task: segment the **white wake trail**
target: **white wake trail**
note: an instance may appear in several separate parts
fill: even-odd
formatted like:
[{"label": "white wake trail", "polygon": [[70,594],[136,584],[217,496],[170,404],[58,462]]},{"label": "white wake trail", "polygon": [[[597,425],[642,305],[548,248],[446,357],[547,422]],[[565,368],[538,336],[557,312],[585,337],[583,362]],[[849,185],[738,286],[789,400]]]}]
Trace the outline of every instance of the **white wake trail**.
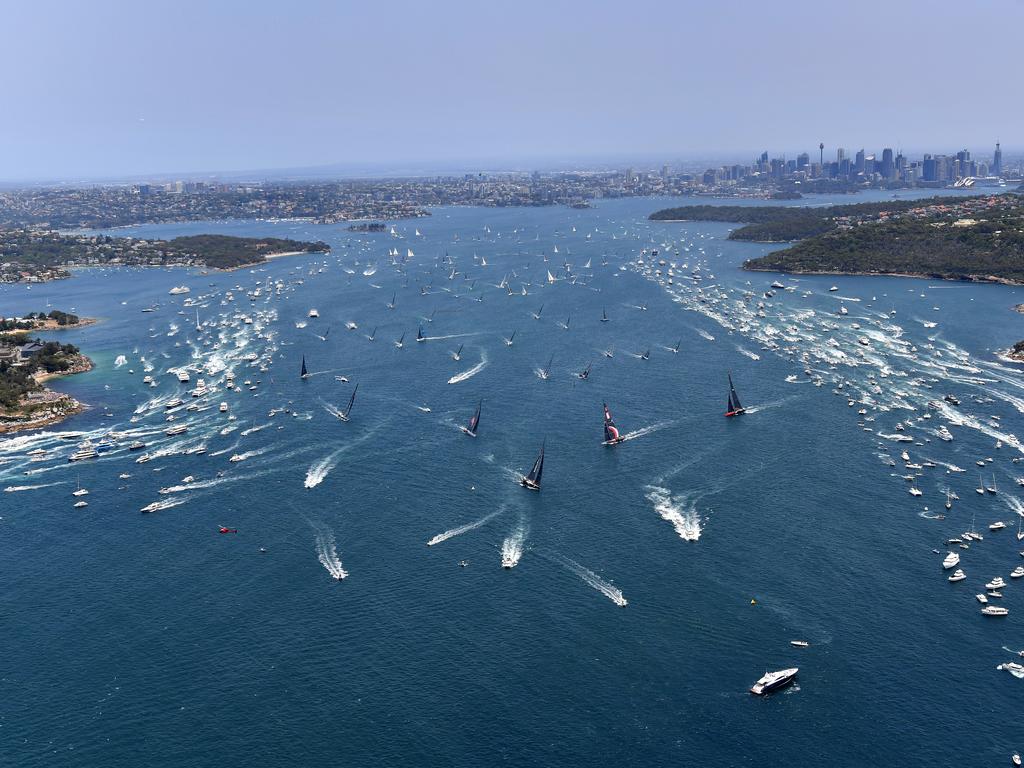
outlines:
[{"label": "white wake trail", "polygon": [[486,367],[488,363],[486,355],[483,355],[481,361],[470,369],[453,376],[448,380],[448,384],[456,384],[466,380],[474,376]]},{"label": "white wake trail", "polygon": [[623,442],[635,439],[652,433],[671,425],[675,422],[670,420],[643,427],[641,428],[620,436]]},{"label": "white wake trail", "polygon": [[57,482],[33,485],[13,485],[5,487],[4,491],[9,493],[34,490],[65,484],[62,480]]},{"label": "white wake trail", "polygon": [[478,520],[457,527],[436,535],[427,542],[427,546],[433,546],[454,537],[475,529],[482,526],[500,514],[504,511],[504,506]]},{"label": "white wake trail", "polygon": [[655,511],[665,520],[671,523],[679,537],[685,541],[698,541],[702,532],[700,520],[694,505],[689,505],[686,496],[673,498],[670,490],[663,487],[650,485],[646,487],[647,491],[646,497],[653,505]]},{"label": "white wake trail", "polygon": [[618,606],[625,607],[628,603],[621,590],[595,573],[568,557],[559,555],[558,559],[560,563],[583,580],[587,584],[600,592]]},{"label": "white wake trail", "polygon": [[503,568],[510,569],[516,566],[521,558],[528,529],[525,523],[520,523],[514,531],[503,541],[501,550],[502,564]]},{"label": "white wake trail", "polygon": [[316,548],[319,561],[333,578],[340,580],[346,578],[349,574],[344,568],[341,560],[337,553],[336,544],[333,532],[325,527],[318,532],[316,538]]}]

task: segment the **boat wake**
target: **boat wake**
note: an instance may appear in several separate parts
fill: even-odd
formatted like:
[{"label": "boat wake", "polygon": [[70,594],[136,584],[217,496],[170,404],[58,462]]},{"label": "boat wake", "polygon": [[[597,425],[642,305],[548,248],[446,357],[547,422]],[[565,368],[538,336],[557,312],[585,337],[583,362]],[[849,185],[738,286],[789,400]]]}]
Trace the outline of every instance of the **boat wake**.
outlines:
[{"label": "boat wake", "polygon": [[374,435],[380,427],[378,427],[343,445],[323,458],[313,463],[307,471],[304,483],[305,489],[311,489],[321,484],[326,477],[336,466],[344,453],[365,441]]},{"label": "boat wake", "polygon": [[471,368],[453,376],[448,380],[448,384],[456,384],[466,380],[474,376],[486,367],[488,363],[486,355],[482,355],[481,361]]},{"label": "boat wake", "polygon": [[618,606],[625,607],[628,603],[621,590],[592,571],[566,556],[558,555],[556,560],[571,572],[578,576],[581,580],[601,593]]},{"label": "boat wake", "polygon": [[517,565],[523,553],[523,549],[528,530],[526,523],[520,523],[514,531],[503,541],[501,549],[501,555],[502,567],[506,569],[511,569]]},{"label": "boat wake", "polygon": [[650,434],[673,424],[675,421],[668,420],[641,428],[620,436],[620,440],[623,442],[631,440]]},{"label": "boat wake", "polygon": [[454,537],[475,529],[482,526],[503,512],[506,507],[502,507],[497,510],[476,521],[459,526],[436,535],[427,542],[427,546],[433,546]]},{"label": "boat wake", "polygon": [[757,354],[746,349],[741,346],[737,345],[736,347],[737,351],[751,359],[757,361],[761,359],[760,355]]},{"label": "boat wake", "polygon": [[49,483],[32,485],[13,485],[5,487],[4,491],[9,493],[34,490],[61,485],[64,483],[61,481]]},{"label": "boat wake", "polygon": [[794,399],[796,395],[764,403],[746,407],[746,414],[754,414],[769,409],[779,407]]},{"label": "boat wake", "polygon": [[679,537],[685,541],[698,541],[702,532],[701,522],[695,506],[687,496],[673,497],[670,490],[659,486],[652,485],[646,487],[647,492],[646,497],[653,505],[655,511],[665,520],[671,523]]},{"label": "boat wake", "polygon": [[701,337],[709,341],[715,341],[715,337],[706,331],[702,329],[698,329],[697,332]]},{"label": "boat wake", "polygon": [[328,527],[324,527],[316,534],[316,548],[319,561],[332,577],[340,581],[349,575],[344,568],[336,549],[336,544],[333,532]]},{"label": "boat wake", "polygon": [[265,424],[248,428],[239,433],[242,436],[246,436],[260,431],[272,425],[270,422]]}]

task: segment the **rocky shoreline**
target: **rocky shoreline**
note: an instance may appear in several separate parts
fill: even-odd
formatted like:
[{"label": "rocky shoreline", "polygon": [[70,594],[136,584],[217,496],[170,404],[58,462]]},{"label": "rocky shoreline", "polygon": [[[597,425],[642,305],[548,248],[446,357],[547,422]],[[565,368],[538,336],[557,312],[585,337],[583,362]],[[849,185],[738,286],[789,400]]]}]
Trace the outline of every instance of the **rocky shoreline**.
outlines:
[{"label": "rocky shoreline", "polygon": [[[69,395],[46,388],[39,392],[33,392],[26,396],[18,407],[13,409],[0,409],[0,434],[9,434],[24,431],[38,429],[58,423],[85,410],[85,405]],[[79,355],[70,368],[65,371],[34,375],[35,380],[39,383],[92,370],[94,365],[91,359],[84,355]]]}]

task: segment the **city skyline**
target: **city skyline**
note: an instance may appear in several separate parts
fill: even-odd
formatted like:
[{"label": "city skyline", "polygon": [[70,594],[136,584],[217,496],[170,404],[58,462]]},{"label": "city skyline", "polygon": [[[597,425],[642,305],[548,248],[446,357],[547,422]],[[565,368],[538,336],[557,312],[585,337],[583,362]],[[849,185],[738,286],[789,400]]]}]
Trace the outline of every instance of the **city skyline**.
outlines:
[{"label": "city skyline", "polygon": [[[965,146],[978,155],[999,140],[1008,156],[1020,150],[1015,134],[1024,110],[993,73],[1014,71],[1013,46],[1001,43],[998,30],[1020,28],[1024,6],[1008,0],[988,4],[966,21],[958,6],[917,2],[821,8],[803,0],[769,8],[747,8],[740,19],[697,5],[646,2],[627,12],[612,6],[521,4],[515,14],[456,1],[426,8],[402,3],[383,9],[309,1],[289,10],[270,2],[197,4],[165,9],[109,0],[86,8],[56,1],[8,9],[10,27],[19,29],[0,53],[8,101],[20,106],[0,127],[0,179],[6,182],[336,168],[352,173],[515,167],[520,170],[644,158],[718,158],[735,162],[763,150],[793,156],[823,141],[832,148],[866,146],[952,154]],[[894,79],[893,66],[901,58],[927,70],[934,55],[928,41],[968,28],[996,42],[932,76]],[[875,55],[874,40],[891,41],[887,55]],[[39,54],[60,49],[61,58]]]}]

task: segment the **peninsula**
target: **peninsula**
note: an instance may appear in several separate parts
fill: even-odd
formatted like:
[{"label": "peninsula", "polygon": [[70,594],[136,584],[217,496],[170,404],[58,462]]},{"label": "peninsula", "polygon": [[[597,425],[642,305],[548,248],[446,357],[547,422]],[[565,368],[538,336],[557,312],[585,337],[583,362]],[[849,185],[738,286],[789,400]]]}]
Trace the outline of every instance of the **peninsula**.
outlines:
[{"label": "peninsula", "polygon": [[85,266],[199,266],[218,269],[230,269],[258,265],[275,255],[286,253],[328,252],[331,248],[322,241],[312,242],[278,238],[248,238],[219,235],[194,235],[162,240],[87,234],[71,234],[54,231],[37,231],[25,229],[0,230],[0,282],[39,282],[70,277],[70,268]]},{"label": "peninsula", "polygon": [[896,275],[985,282],[1024,283],[1024,197],[1012,193],[979,197],[962,197],[833,206],[821,208],[745,206],[691,206],[661,210],[651,215],[652,220],[700,220],[745,223],[729,234],[729,239],[762,242],[798,241],[788,247],[745,262],[742,267],[749,270],[812,274]]},{"label": "peninsula", "polygon": [[[43,383],[52,378],[92,370],[92,361],[73,345],[30,338],[25,331],[0,333],[0,434],[38,428],[61,421],[83,409],[82,404],[68,395],[50,390]],[[29,324],[46,323],[52,318],[35,316],[26,320]],[[60,313],[56,313],[65,317],[75,317]],[[22,319],[14,319],[16,325]]]}]

